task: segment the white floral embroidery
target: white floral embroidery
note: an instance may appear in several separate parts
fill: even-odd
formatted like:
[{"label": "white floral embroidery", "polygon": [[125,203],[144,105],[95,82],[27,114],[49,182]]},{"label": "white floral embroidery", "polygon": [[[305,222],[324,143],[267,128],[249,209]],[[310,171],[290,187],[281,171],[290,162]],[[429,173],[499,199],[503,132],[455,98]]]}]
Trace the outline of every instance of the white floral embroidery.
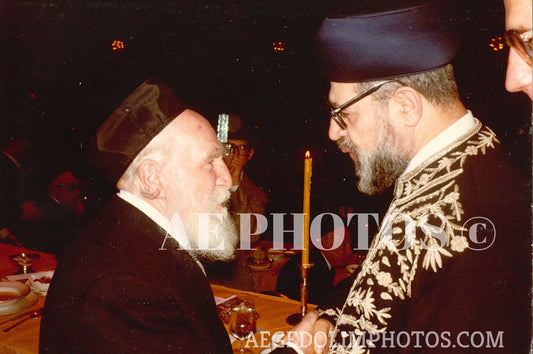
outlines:
[{"label": "white floral embroidery", "polygon": [[410,297],[415,276],[423,277],[427,273],[436,273],[443,268],[445,261],[464,251],[468,246],[468,240],[460,234],[465,230],[461,222],[464,212],[461,200],[461,192],[455,181],[456,177],[463,173],[463,166],[468,157],[484,154],[498,142],[494,133],[477,122],[472,134],[455,143],[427,162],[421,168],[401,177],[396,186],[395,197],[384,219],[379,232],[373,241],[368,254],[350,291],[343,308],[329,309],[322,313],[336,320],[335,333],[335,341],[330,348],[330,353],[368,353],[368,345],[363,345],[357,340],[348,340],[348,344],[341,343],[343,331],[348,331],[357,339],[364,333],[383,333],[391,316],[391,306]]},{"label": "white floral embroidery", "polygon": [[378,281],[378,284],[385,287],[389,286],[392,282],[392,277],[390,274],[390,273],[383,272],[379,272],[376,277]]},{"label": "white floral embroidery", "polygon": [[462,252],[467,248],[469,244],[467,238],[463,236],[453,236],[451,242],[451,247],[452,251],[458,252]]},{"label": "white floral embroidery", "polygon": [[438,244],[434,238],[430,238],[427,247],[427,251],[424,257],[423,262],[423,268],[428,269],[431,265],[431,267],[434,272],[437,272],[437,268],[442,268],[442,261],[441,254],[448,257],[452,257],[452,254]]}]

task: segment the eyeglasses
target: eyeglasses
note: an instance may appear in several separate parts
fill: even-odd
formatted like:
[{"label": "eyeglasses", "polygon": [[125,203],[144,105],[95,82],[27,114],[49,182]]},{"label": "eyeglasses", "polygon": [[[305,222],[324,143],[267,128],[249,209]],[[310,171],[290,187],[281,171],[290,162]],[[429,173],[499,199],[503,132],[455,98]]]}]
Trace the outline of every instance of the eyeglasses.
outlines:
[{"label": "eyeglasses", "polygon": [[236,145],[232,143],[223,143],[223,158],[227,157],[230,154],[236,154],[245,157],[249,156],[252,148],[248,145],[240,144],[242,145]]},{"label": "eyeglasses", "polygon": [[532,31],[531,29],[527,31],[520,32],[513,30],[507,31],[504,35],[506,42],[508,46],[514,48],[523,60],[530,66],[532,66]]},{"label": "eyeglasses", "polygon": [[359,101],[375,92],[385,84],[396,80],[388,80],[386,81],[379,82],[359,94],[353,98],[344,103],[337,107],[330,110],[330,115],[333,120],[339,125],[341,129],[345,130],[347,129],[347,125],[343,118],[340,116],[341,111]]}]

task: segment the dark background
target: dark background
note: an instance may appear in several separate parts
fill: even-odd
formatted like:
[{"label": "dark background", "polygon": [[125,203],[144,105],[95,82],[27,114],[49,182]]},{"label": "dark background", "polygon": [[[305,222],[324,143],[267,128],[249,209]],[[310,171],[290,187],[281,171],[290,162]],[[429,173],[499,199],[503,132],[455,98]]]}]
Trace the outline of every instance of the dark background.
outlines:
[{"label": "dark background", "polygon": [[[248,169],[253,181],[269,193],[271,212],[299,212],[301,208],[303,157],[306,149],[311,150],[314,160],[312,203],[314,211],[335,210],[338,204],[351,204],[360,212],[382,211],[389,197],[368,198],[356,192],[353,163],[326,138],[329,121],[326,106],[328,83],[320,74],[313,56],[313,37],[327,11],[355,2],[335,0],[141,1],[96,0],[92,1],[39,1],[7,0],[0,2],[0,127],[3,140],[18,133],[28,136],[35,147],[29,163],[35,175],[42,176],[59,162],[73,170],[83,180],[90,203],[96,211],[113,189],[104,183],[86,161],[87,144],[90,136],[120,102],[139,84],[151,75],[160,76],[214,124],[219,112],[239,112],[245,115],[254,127],[257,154]],[[463,45],[454,63],[463,101],[474,115],[493,128],[511,156],[527,174],[530,170],[529,126],[532,102],[523,94],[505,93],[504,84],[507,49],[495,51],[488,44],[504,31],[503,0],[474,0],[464,5],[465,32]],[[123,51],[112,51],[112,40],[121,40],[126,44]],[[284,51],[273,51],[273,42],[284,42]]]}]

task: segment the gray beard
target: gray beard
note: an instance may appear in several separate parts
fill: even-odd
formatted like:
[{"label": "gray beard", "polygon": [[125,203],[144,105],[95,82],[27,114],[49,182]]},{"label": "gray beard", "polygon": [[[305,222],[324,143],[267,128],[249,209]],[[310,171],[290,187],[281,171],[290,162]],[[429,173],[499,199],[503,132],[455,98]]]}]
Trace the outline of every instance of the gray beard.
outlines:
[{"label": "gray beard", "polygon": [[367,153],[360,152],[348,138],[344,137],[336,141],[339,148],[349,150],[354,158],[355,172],[359,179],[357,187],[363,193],[373,195],[382,193],[393,185],[406,168],[410,160],[407,150],[402,148],[398,137],[389,126],[382,126],[379,137],[374,151]]}]

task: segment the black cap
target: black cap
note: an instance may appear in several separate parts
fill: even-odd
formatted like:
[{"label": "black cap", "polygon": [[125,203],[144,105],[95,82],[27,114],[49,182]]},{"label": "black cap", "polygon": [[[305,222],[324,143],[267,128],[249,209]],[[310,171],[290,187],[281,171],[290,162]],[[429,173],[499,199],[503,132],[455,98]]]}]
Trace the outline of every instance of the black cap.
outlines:
[{"label": "black cap", "polygon": [[93,138],[93,152],[91,158],[93,162],[103,175],[112,182],[116,183],[134,159],[150,142],[156,136],[175,118],[188,107],[179,99],[171,88],[156,78],[151,78],[144,82],[132,93],[113,112],[99,128]]},{"label": "black cap", "polygon": [[341,82],[362,82],[389,79],[432,70],[449,64],[454,57],[460,44],[460,22],[452,1],[425,1],[371,0],[329,15],[323,22],[317,36],[319,60],[326,75],[330,81]]}]

